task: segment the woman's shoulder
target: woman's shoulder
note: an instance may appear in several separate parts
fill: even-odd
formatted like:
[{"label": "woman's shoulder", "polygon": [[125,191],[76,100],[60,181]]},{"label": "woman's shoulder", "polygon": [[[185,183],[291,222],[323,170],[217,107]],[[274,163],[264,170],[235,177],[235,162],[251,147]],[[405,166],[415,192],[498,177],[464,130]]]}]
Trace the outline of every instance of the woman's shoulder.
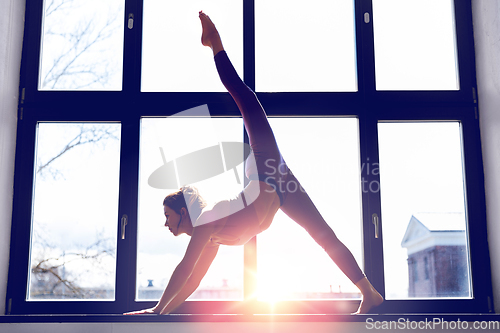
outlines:
[{"label": "woman's shoulder", "polygon": [[216,230],[217,226],[225,223],[225,221],[230,214],[230,203],[228,200],[224,200],[215,203],[209,204],[203,208],[201,213],[193,226],[196,227],[208,224],[213,224]]}]

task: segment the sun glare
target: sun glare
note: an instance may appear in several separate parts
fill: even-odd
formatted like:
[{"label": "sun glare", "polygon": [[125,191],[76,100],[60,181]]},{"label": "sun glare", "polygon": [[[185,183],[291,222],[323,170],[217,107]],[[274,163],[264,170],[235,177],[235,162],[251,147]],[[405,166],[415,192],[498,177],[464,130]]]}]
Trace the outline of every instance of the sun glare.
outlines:
[{"label": "sun glare", "polygon": [[259,301],[263,301],[267,302],[274,303],[288,299],[290,299],[290,293],[295,289],[290,284],[284,281],[277,276],[273,276],[268,274],[258,274],[257,298]]}]

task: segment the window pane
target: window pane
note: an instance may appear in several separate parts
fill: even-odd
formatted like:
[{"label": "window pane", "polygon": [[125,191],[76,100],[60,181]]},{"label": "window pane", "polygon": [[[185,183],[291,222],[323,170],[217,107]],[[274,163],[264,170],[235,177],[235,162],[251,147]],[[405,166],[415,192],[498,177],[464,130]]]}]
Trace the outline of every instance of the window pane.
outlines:
[{"label": "window pane", "polygon": [[117,221],[118,221],[118,202],[120,143],[120,124],[72,123],[40,123],[38,126],[32,223],[29,288],[28,300],[66,299],[114,299]]},{"label": "window pane", "polygon": [[110,0],[106,1],[94,0],[45,0],[44,5],[43,28],[39,90],[121,90],[122,84],[123,54],[123,34],[124,0]]},{"label": "window pane", "polygon": [[[291,170],[306,190],[324,218],[342,242],[349,248],[362,268],[360,180],[359,159],[358,128],[357,119],[341,118],[271,118],[270,121],[277,138],[280,149]],[[257,236],[258,290],[259,298],[272,300],[295,299],[319,299],[356,298],[360,296],[357,289],[336,266],[325,252],[307,233],[303,228],[279,211],[269,229]]]},{"label": "window pane", "polygon": [[324,1],[326,0],[300,1],[255,0],[256,20],[255,26],[256,60],[256,91],[271,92],[327,91],[357,91],[357,82],[355,40],[354,5],[352,0]]},{"label": "window pane", "polygon": [[[173,271],[183,257],[190,237],[184,234],[174,237],[165,226],[165,220],[162,203],[165,196],[179,189],[177,184],[169,188],[154,188],[148,184],[148,177],[165,163],[189,154],[195,154],[198,150],[216,145],[220,142],[243,142],[243,124],[241,118],[198,118],[168,117],[166,118],[142,118],[141,123],[139,203],[138,241],[137,299],[142,300],[148,299],[155,300],[159,299],[170,278]],[[189,299],[243,299],[243,246],[221,246],[212,266],[198,288]],[[231,170],[208,179],[192,184],[209,204],[221,200],[228,199],[242,190],[243,162],[236,168],[241,181],[239,185],[235,179],[235,173]],[[243,150],[241,150],[241,161],[243,161]]]},{"label": "window pane", "polygon": [[437,123],[379,123],[380,168],[385,275],[386,299],[453,297],[471,297],[469,259],[467,236],[461,140],[461,130],[459,122],[441,122]]},{"label": "window pane", "polygon": [[453,0],[373,0],[373,16],[375,55],[376,85],[377,90],[459,90],[459,85],[457,67],[455,29],[454,6]]},{"label": "window pane", "polygon": [[243,78],[243,17],[242,0],[184,1],[144,0],[143,42],[142,49],[142,75],[141,92],[209,92],[226,91],[217,74],[211,49],[201,45],[201,25],[198,17],[198,13],[201,9],[211,17],[221,35],[224,46],[229,55],[238,74]]}]

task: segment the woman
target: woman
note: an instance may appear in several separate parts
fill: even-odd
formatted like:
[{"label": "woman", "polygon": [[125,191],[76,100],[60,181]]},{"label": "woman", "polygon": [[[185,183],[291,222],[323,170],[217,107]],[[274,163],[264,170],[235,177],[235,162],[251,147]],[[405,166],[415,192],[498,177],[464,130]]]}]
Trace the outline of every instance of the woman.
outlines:
[{"label": "woman", "polygon": [[[289,182],[299,183],[287,166],[280,153],[265,113],[254,92],[243,83],[234,69],[225,52],[218,32],[208,16],[201,11],[199,15],[202,26],[202,44],[212,49],[216,66],[221,80],[233,98],[242,114],[255,160],[253,167],[247,168],[246,173],[250,181],[237,199],[219,202],[211,207],[207,207],[195,189],[188,186],[166,197],[164,201],[165,225],[176,236],[183,233],[190,235],[191,239],[184,257],[175,270],[160,300],[155,307],[127,314],[168,314],[183,302],[194,292],[213,261],[220,245],[241,245],[269,227],[279,208],[301,226],[321,245],[335,263],[359,289],[363,298],[357,313],[366,313],[372,308],[382,303],[383,299],[363,274],[350,251],[339,240],[320,214],[303,188],[292,186],[296,191],[287,190]],[[244,209],[234,209],[235,202],[245,202]]]}]

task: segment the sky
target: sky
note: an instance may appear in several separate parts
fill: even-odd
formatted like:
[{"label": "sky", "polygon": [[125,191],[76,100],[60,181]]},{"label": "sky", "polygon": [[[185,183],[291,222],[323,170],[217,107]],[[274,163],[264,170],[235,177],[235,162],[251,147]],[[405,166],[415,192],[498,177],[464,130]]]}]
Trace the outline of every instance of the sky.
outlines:
[{"label": "sky", "polygon": [[[459,212],[464,210],[460,131],[459,123],[379,124],[379,132],[383,225],[387,296],[404,299],[408,282],[405,250],[400,245],[407,223],[415,212]],[[337,1],[308,0],[306,8],[301,1],[282,1],[256,0],[256,91],[357,91],[357,81],[353,2],[349,0]],[[222,35],[224,45],[239,74],[243,76],[242,1],[229,0],[176,2],[154,0],[144,0],[144,13],[141,90],[145,92],[178,91],[225,91],[216,74],[211,51],[200,44],[200,26],[197,14],[200,8],[210,15]],[[329,118],[325,119],[270,119],[282,152],[326,219],[362,265],[360,179],[371,163],[359,159],[358,125],[356,118]],[[376,82],[378,90],[453,90],[458,88],[452,0],[403,1],[399,0],[373,0],[373,17],[375,37]],[[139,216],[138,279],[143,287],[152,279],[156,286],[164,286],[183,253],[189,238],[171,236],[165,228],[160,200],[166,195],[165,191],[152,189],[146,183],[147,176],[163,163],[159,149],[163,146],[167,159],[222,141],[242,141],[242,119],[217,119],[207,128],[206,123],[180,119],[143,119],[141,123],[141,162]],[[305,291],[355,291],[352,285],[311,241],[304,232],[279,213],[273,225],[258,241],[259,272],[263,291],[274,298],[287,297],[287,290]],[[225,278],[231,286],[242,287],[242,246],[222,250],[203,283],[205,287],[220,286]],[[208,199],[214,201],[239,190],[234,181],[234,173],[228,172],[198,185],[204,189]],[[52,63],[57,50],[65,47],[47,36],[43,44],[42,67]],[[184,127],[189,127],[205,139],[184,140],[180,152],[167,143],[179,138]],[[54,209],[50,204],[41,204],[37,194],[34,223],[44,220],[39,216],[52,216]],[[101,52],[99,56],[120,63],[121,56],[114,47]],[[102,220],[85,217],[86,231],[102,228]],[[93,157],[100,166],[105,158],[115,158],[96,149]],[[120,90],[115,76],[108,85],[91,89]],[[115,1],[110,4],[119,17],[123,12],[123,1]],[[63,243],[76,243],[65,230],[59,237]],[[109,212],[109,232],[116,230],[114,212]],[[37,178],[36,189],[54,186]],[[111,46],[123,40],[123,34],[118,29]],[[227,185],[224,192],[213,191],[222,182]],[[55,218],[51,228],[58,230],[62,222]],[[77,12],[85,16],[91,11],[81,6]],[[54,130],[48,141],[61,141]],[[67,203],[68,214],[72,216],[73,207]],[[39,151],[52,145],[39,145]],[[296,242],[303,246],[297,253]],[[73,14],[68,18],[78,23]]]}]

